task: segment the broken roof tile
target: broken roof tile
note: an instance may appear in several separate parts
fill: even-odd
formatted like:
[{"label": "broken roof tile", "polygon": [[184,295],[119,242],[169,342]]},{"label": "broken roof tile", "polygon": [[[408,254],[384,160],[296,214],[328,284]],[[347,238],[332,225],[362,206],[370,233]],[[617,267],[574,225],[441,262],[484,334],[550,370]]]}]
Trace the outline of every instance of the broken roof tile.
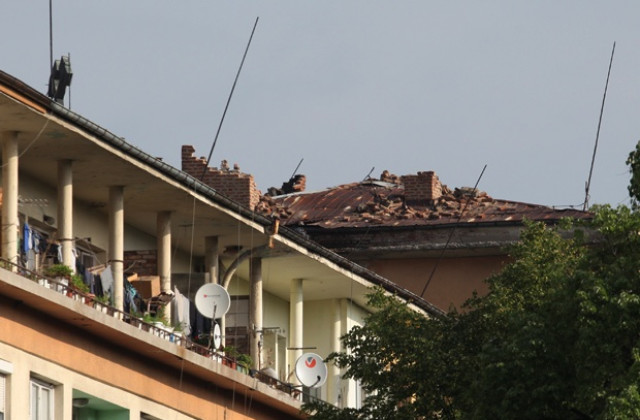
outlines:
[{"label": "broken roof tile", "polygon": [[468,187],[456,188],[452,191],[447,185],[442,184],[442,195],[434,200],[416,201],[407,202],[404,197],[404,186],[400,183],[402,178],[384,171],[381,181],[369,179],[361,183],[351,183],[316,192],[308,192],[272,197],[264,197],[256,207],[256,211],[265,215],[279,218],[283,224],[313,226],[328,228],[363,227],[369,224],[392,226],[417,226],[440,225],[455,223],[477,223],[520,222],[524,219],[535,220],[558,220],[564,217],[591,218],[591,213],[573,209],[557,209],[547,206],[495,199],[483,191],[478,191]]}]

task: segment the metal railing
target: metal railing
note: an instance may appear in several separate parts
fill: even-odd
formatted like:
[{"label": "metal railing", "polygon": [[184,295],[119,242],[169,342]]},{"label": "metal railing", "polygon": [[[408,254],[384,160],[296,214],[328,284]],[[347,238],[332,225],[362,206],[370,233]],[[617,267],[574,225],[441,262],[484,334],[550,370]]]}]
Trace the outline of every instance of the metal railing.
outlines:
[{"label": "metal railing", "polygon": [[[0,259],[0,267],[33,281],[46,288],[60,293],[81,302],[94,309],[142,330],[167,340],[190,351],[244,373],[268,385],[273,388],[284,392],[297,399],[302,399],[303,395],[302,389],[292,384],[278,380],[259,371],[239,366],[237,360],[209,347],[197,343],[180,333],[166,327],[147,322],[132,314],[120,310],[90,293],[79,290],[67,279],[52,278],[4,259]],[[304,398],[314,398],[313,396],[305,394]]]}]

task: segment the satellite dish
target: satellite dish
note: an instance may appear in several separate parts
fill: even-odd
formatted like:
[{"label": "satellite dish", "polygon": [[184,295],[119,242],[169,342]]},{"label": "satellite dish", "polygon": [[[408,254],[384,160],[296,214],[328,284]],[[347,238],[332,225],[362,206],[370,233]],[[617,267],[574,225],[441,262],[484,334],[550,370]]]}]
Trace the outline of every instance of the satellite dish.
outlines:
[{"label": "satellite dish", "polygon": [[196,293],[195,300],[195,304],[198,311],[204,316],[211,319],[221,317],[229,310],[230,304],[230,298],[228,292],[220,285],[213,283],[207,283],[200,287]]},{"label": "satellite dish", "polygon": [[295,374],[300,383],[306,387],[315,388],[322,386],[325,382],[327,378],[327,373],[328,373],[326,365],[323,360],[319,355],[312,353],[305,353],[296,360],[295,367]]},{"label": "satellite dish", "polygon": [[214,323],[213,332],[213,343],[214,349],[219,349],[221,345],[221,331],[220,326],[216,323]]}]

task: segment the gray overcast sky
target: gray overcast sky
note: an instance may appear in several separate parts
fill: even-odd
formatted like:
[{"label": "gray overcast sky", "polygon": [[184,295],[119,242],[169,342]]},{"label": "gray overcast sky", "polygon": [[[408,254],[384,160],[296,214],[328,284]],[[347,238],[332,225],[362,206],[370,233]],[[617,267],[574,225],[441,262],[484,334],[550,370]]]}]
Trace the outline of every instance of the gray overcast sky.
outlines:
[{"label": "gray overcast sky", "polygon": [[[70,108],[143,150],[179,168],[181,144],[193,144],[198,156],[207,156],[256,16],[261,17],[212,159],[214,167],[224,158],[254,176],[261,191],[286,181],[302,157],[309,191],[363,179],[373,166],[375,178],[385,169],[400,175],[433,169],[448,187],[473,186],[485,163],[488,167],[478,187],[494,197],[550,205],[581,205],[589,169],[612,45],[617,43],[591,188],[591,203],[627,203],[628,171],[624,161],[640,137],[640,2],[634,1],[332,1],[276,1],[54,0],[54,59],[70,52],[73,74]],[[45,93],[49,70],[48,0],[3,0],[0,4],[0,68]]]}]

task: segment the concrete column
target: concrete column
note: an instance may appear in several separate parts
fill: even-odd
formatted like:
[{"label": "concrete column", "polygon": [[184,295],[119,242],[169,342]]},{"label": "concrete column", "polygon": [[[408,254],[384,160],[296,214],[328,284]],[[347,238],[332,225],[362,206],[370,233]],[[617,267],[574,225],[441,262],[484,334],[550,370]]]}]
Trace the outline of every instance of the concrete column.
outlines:
[{"label": "concrete column", "polygon": [[72,164],[71,160],[60,160],[58,163],[58,189],[57,193],[58,205],[57,213],[58,217],[58,238],[61,243],[62,259],[62,263],[70,267],[75,271],[73,252],[74,243],[73,238],[73,191]]},{"label": "concrete column", "polygon": [[[331,352],[339,352],[341,349],[341,344],[340,340],[342,328],[342,308],[339,298],[332,301],[333,316],[331,322],[331,336],[330,340]],[[341,374],[340,369],[333,363],[329,365],[329,369],[327,381],[327,401],[337,406],[341,406],[340,390],[341,380],[340,376]]]},{"label": "concrete column", "polygon": [[[157,213],[157,271],[160,278],[161,291],[166,292],[171,292],[171,214],[168,210]],[[167,304],[165,307],[165,317],[169,322],[171,319],[171,305]]]},{"label": "concrete column", "polygon": [[251,258],[250,263],[250,292],[249,299],[250,307],[249,312],[250,336],[250,354],[253,360],[253,368],[258,369],[262,367],[261,355],[263,319],[263,288],[261,262],[261,258]]},{"label": "concrete column", "polygon": [[[205,282],[218,284],[222,281],[219,277],[219,257],[218,236],[207,236],[205,239],[205,268],[207,275],[205,278]],[[226,342],[224,338],[226,326],[225,315],[220,316],[220,329],[222,336],[221,343],[223,347],[226,346]]]},{"label": "concrete column", "polygon": [[[354,380],[346,380],[344,381],[340,381],[341,395],[340,407],[354,407],[359,408],[361,407],[358,396],[361,391]],[[348,333],[352,326],[350,320],[352,315],[350,310],[351,306],[351,302],[347,299],[340,299],[341,335],[344,335]],[[345,370],[341,370],[341,374],[343,374]]]},{"label": "concrete column", "polygon": [[123,310],[124,283],[123,280],[124,236],[124,214],[123,197],[124,187],[120,186],[112,186],[109,190],[109,252],[108,257],[113,276],[113,299],[114,305],[118,310]]},{"label": "concrete column", "polygon": [[205,267],[208,274],[207,282],[214,283],[219,283],[219,259],[218,236],[209,236],[205,238]]},{"label": "concrete column", "polygon": [[2,257],[7,260],[17,264],[18,261],[18,231],[19,227],[18,208],[18,132],[3,132],[1,137],[2,141],[2,246]]},{"label": "concrete column", "polygon": [[[289,371],[292,371],[295,365],[296,360],[302,355],[303,339],[303,311],[304,307],[303,298],[303,279],[293,279],[290,288],[290,315],[289,338],[289,347],[293,349],[289,354]],[[293,374],[290,379],[294,383],[298,383],[297,378]]]}]

